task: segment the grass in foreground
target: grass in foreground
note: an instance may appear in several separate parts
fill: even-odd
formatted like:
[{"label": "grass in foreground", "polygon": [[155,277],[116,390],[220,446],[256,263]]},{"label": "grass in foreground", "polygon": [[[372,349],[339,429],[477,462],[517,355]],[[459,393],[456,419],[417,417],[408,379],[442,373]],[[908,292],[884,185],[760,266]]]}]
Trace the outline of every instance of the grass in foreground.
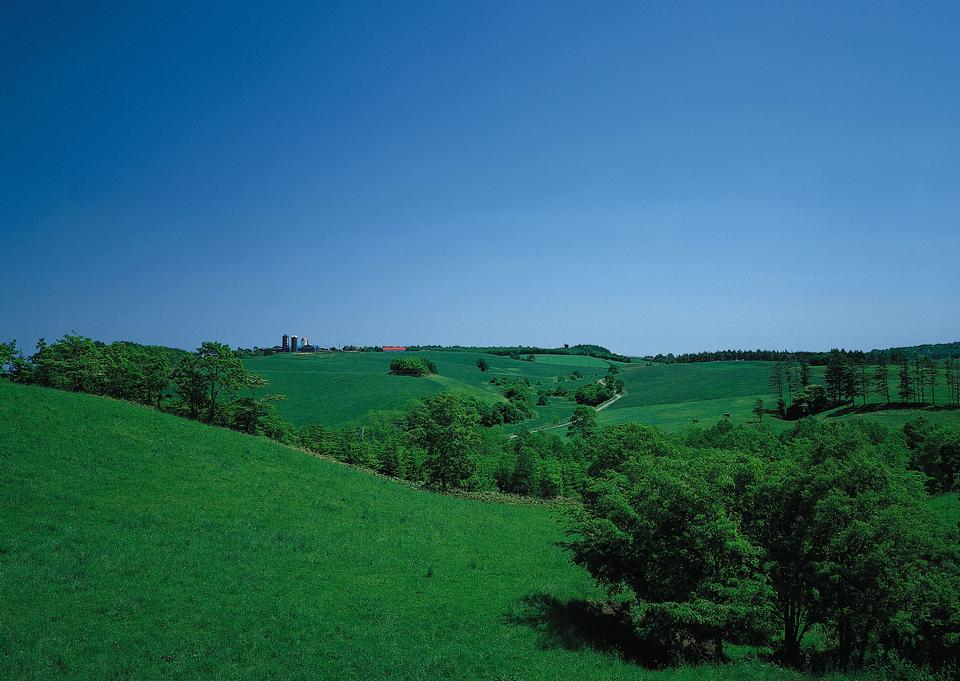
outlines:
[{"label": "grass in foreground", "polygon": [[570,617],[578,608],[530,609],[530,600],[563,603],[600,596],[585,573],[570,564],[556,543],[561,537],[552,509],[482,503],[425,493],[261,440],[106,399],[0,383],[0,678],[208,678],[719,679],[801,678],[758,662],[650,672],[586,643],[585,623]]}]

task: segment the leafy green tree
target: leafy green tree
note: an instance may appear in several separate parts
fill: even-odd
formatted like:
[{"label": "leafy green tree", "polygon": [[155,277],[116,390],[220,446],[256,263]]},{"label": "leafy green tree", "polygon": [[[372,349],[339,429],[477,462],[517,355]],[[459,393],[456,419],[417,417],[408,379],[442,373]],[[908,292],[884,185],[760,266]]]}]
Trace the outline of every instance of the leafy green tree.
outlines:
[{"label": "leafy green tree", "polygon": [[628,423],[600,428],[594,436],[585,442],[580,454],[589,461],[589,475],[596,478],[602,477],[603,473],[609,470],[622,471],[625,464],[633,459],[647,457],[662,458],[676,456],[678,451],[676,443],[657,429],[637,423]]},{"label": "leafy green tree", "polygon": [[144,404],[151,404],[160,410],[171,376],[171,366],[170,357],[164,349],[159,347],[148,347],[143,349],[142,362],[142,395]]},{"label": "leafy green tree", "polygon": [[183,409],[190,418],[199,419],[201,412],[207,408],[208,399],[206,378],[201,370],[201,363],[197,354],[192,353],[181,357],[175,366],[171,376],[177,393],[183,405]]},{"label": "leafy green tree", "polygon": [[782,362],[783,368],[784,384],[787,391],[787,402],[792,404],[794,391],[799,388],[799,378],[797,374],[797,369],[794,361],[790,356]]},{"label": "leafy green tree", "polygon": [[301,446],[313,452],[320,454],[327,454],[327,444],[330,438],[330,434],[328,430],[320,424],[313,424],[304,427],[299,431],[298,436],[299,442]]},{"label": "leafy green tree", "polygon": [[954,367],[955,360],[952,358],[946,358],[944,361],[944,368],[945,380],[948,391],[948,402],[952,404],[957,404],[957,378],[955,374]]},{"label": "leafy green tree", "polygon": [[838,405],[845,393],[847,370],[845,357],[838,349],[832,349],[828,356],[825,372],[825,381],[828,393],[833,403]]},{"label": "leafy green tree", "polygon": [[516,449],[516,461],[511,481],[511,491],[520,495],[534,495],[538,490],[537,462],[535,452],[531,447],[521,443]]},{"label": "leafy green tree", "polygon": [[269,386],[269,380],[265,378],[262,374],[254,372],[250,372],[246,374],[244,383],[246,388],[250,390],[251,394],[251,398],[255,400],[257,391]]},{"label": "leafy green tree", "polygon": [[596,411],[592,408],[580,405],[576,408],[571,417],[567,432],[567,435],[571,437],[588,437],[596,432]]},{"label": "leafy green tree", "polygon": [[42,338],[38,344],[38,351],[31,359],[35,369],[35,380],[42,385],[67,390],[97,394],[103,394],[105,378],[104,353],[102,344],[98,344],[86,337],[75,335],[66,335],[58,341],[48,346]]},{"label": "leafy green tree", "polygon": [[801,642],[815,624],[830,633],[840,666],[859,666],[879,642],[903,625],[905,601],[910,595],[898,585],[906,583],[922,568],[922,554],[934,550],[936,522],[930,519],[925,495],[914,477],[903,471],[904,453],[897,439],[884,429],[854,422],[827,424],[805,421],[786,437],[791,454],[771,462],[767,471],[757,479],[749,500],[744,502],[744,533],[762,549],[783,622],[782,660],[798,666],[802,659]]},{"label": "leafy green tree", "polygon": [[489,365],[486,359],[482,357],[477,359],[476,365],[481,372],[485,372],[489,369]]},{"label": "leafy green tree", "polygon": [[467,399],[446,392],[424,399],[407,415],[406,428],[412,442],[423,448],[427,457],[425,463],[430,484],[445,490],[461,487],[475,470],[474,450],[480,442],[478,414]]},{"label": "leafy green tree", "polygon": [[0,377],[8,376],[15,371],[16,365],[22,358],[21,354],[16,344],[16,341],[13,340],[5,343],[0,343]]},{"label": "leafy green tree", "polygon": [[208,395],[207,409],[208,407],[207,423],[213,423],[216,417],[219,398],[225,393],[231,393],[242,387],[246,379],[245,369],[241,361],[228,346],[222,343],[211,341],[207,341],[202,343],[195,353],[197,360],[196,368],[202,381],[205,383]]},{"label": "leafy green tree", "polygon": [[909,364],[907,358],[901,355],[898,359],[898,396],[902,402],[912,402],[916,395],[913,379]]},{"label": "leafy green tree", "polygon": [[753,407],[752,412],[757,416],[758,422],[762,422],[762,418],[765,412],[765,408],[764,403],[761,398],[756,399]]},{"label": "leafy green tree", "polygon": [[814,384],[810,384],[802,388],[798,393],[793,403],[784,415],[789,419],[793,420],[806,417],[823,411],[829,407],[831,403],[826,393],[824,386]]},{"label": "leafy green tree", "polygon": [[575,394],[575,399],[578,404],[595,406],[599,405],[613,397],[615,393],[613,387],[604,383],[592,383],[579,387]]},{"label": "leafy green tree", "polygon": [[[724,659],[724,640],[750,642],[767,639],[773,632],[772,592],[762,569],[762,552],[741,533],[736,518],[727,511],[724,501],[728,493],[716,484],[720,469],[729,471],[732,462],[705,455],[687,459],[631,457],[621,472],[610,470],[591,482],[584,497],[583,507],[570,530],[571,541],[567,544],[575,562],[588,570],[612,595],[622,594],[629,599],[631,619],[641,638],[676,662],[688,648],[708,651],[717,659]],[[739,468],[751,468],[756,465],[740,463]],[[750,478],[749,469],[739,474]]]},{"label": "leafy green tree", "polygon": [[553,498],[563,494],[563,470],[561,465],[556,459],[550,458],[544,458],[541,462],[537,494],[543,498]]},{"label": "leafy green tree", "polygon": [[262,435],[281,442],[294,442],[296,438],[290,425],[279,416],[273,403],[284,398],[284,395],[272,395],[259,400],[254,397],[240,397],[232,401],[229,406],[229,425],[232,429],[255,435]]},{"label": "leafy green tree", "polygon": [[390,367],[390,373],[397,375],[419,376],[423,376],[436,373],[436,368],[432,361],[423,358],[415,357],[398,357],[391,362]]},{"label": "leafy green tree", "polygon": [[874,369],[872,380],[872,390],[888,405],[890,401],[889,368],[885,355],[882,355]]},{"label": "leafy green tree", "polygon": [[936,426],[925,417],[921,416],[904,425],[903,430],[908,447],[911,452],[910,467],[923,473],[926,477],[928,491],[932,494],[939,494],[954,491],[960,491],[960,432],[949,430]]},{"label": "leafy green tree", "polygon": [[930,390],[931,402],[932,406],[936,404],[936,388],[938,384],[939,373],[937,365],[931,358],[924,358],[923,363],[923,379]]},{"label": "leafy green tree", "polygon": [[388,436],[384,444],[379,460],[378,472],[393,477],[406,477],[409,460],[407,453],[408,446],[404,434],[397,432],[392,432]]},{"label": "leafy green tree", "polygon": [[867,366],[865,358],[862,354],[857,356],[851,368],[853,380],[853,390],[854,400],[858,395],[863,401],[863,405],[866,405],[867,399],[870,393],[871,387],[870,377],[867,371]]},{"label": "leafy green tree", "polygon": [[785,380],[784,365],[783,361],[777,361],[773,363],[768,381],[768,385],[778,398],[783,399],[784,395]]}]

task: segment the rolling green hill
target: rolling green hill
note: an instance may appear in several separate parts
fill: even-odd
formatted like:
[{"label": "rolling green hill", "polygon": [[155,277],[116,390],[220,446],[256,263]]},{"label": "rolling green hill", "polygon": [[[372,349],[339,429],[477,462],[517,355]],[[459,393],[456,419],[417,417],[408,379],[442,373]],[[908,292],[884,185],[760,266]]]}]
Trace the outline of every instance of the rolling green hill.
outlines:
[{"label": "rolling green hill", "polygon": [[582,600],[599,596],[591,580],[562,554],[556,512],[548,508],[489,504],[426,493],[265,441],[108,399],[0,382],[0,663],[0,679],[112,678],[551,679],[795,679],[801,676],[754,662],[650,672],[588,642],[600,615]]},{"label": "rolling green hill", "polygon": [[[756,422],[752,410],[756,399],[763,399],[768,409],[774,408],[776,401],[767,384],[773,363],[758,361],[730,361],[693,363],[619,365],[621,378],[626,386],[624,397],[599,414],[599,423],[618,423],[637,421],[675,432],[690,427],[697,418],[701,425],[711,425],[730,412],[732,421],[741,423]],[[840,409],[822,414],[819,418],[861,418],[898,427],[921,414],[935,422],[960,425],[960,410],[942,410],[938,408],[884,409],[876,396],[872,396],[865,410]],[[776,430],[791,428],[793,423],[767,417],[765,423]],[[815,366],[810,370],[813,383],[823,383],[823,367]],[[891,390],[895,393],[895,373],[892,367],[890,373]]]},{"label": "rolling green hill", "polygon": [[[467,394],[487,401],[501,399],[501,390],[488,382],[495,376],[527,377],[535,393],[537,388],[555,387],[559,376],[567,376],[576,369],[580,369],[584,377],[579,381],[564,381],[564,385],[573,391],[577,386],[596,380],[604,375],[607,364],[592,357],[581,357],[582,364],[528,362],[489,354],[483,355],[490,367],[485,373],[476,368],[477,354],[465,352],[422,351],[410,354],[432,360],[437,365],[438,375],[426,377],[394,376],[389,373],[389,364],[397,355],[377,352],[347,353],[282,354],[244,360],[248,368],[264,375],[270,382],[269,392],[284,393],[288,398],[278,404],[281,415],[297,425],[318,423],[335,426],[360,420],[372,412],[402,409],[415,399],[446,391]],[[564,400],[554,400],[550,407],[538,409],[538,418],[523,425],[529,427],[564,421],[576,405]],[[563,360],[573,359],[564,355]]]},{"label": "rolling green hill", "polygon": [[[564,380],[563,384],[570,392],[603,376],[610,362],[593,357],[566,355],[539,355],[533,363],[490,354],[484,355],[491,368],[483,373],[475,365],[478,354],[461,351],[421,351],[413,354],[433,360],[440,374],[428,377],[390,376],[391,353],[283,354],[244,360],[249,369],[262,373],[272,382],[268,391],[286,394],[288,399],[278,404],[281,415],[298,425],[321,423],[330,427],[358,421],[378,412],[403,409],[414,400],[443,391],[467,394],[487,401],[500,399],[500,389],[489,382],[493,376],[528,377],[535,396],[537,389],[551,389],[577,369],[584,375],[580,381]],[[615,363],[625,384],[625,396],[598,415],[600,423],[641,422],[675,432],[690,427],[697,418],[702,425],[711,425],[728,413],[734,422],[746,423],[757,420],[752,411],[756,399],[763,399],[770,410],[776,405],[767,383],[773,363],[758,361],[732,361],[670,364]],[[864,418],[898,427],[921,413],[936,422],[960,424],[960,410],[917,409],[881,409],[876,397],[872,397],[867,412],[840,410],[820,417]],[[549,405],[536,407],[536,417],[504,428],[508,433],[566,423],[575,406],[569,399],[549,398]],[[775,430],[787,429],[793,424],[770,417],[765,420]],[[823,367],[810,367],[813,382],[823,381]],[[891,368],[891,386],[896,378]]]}]

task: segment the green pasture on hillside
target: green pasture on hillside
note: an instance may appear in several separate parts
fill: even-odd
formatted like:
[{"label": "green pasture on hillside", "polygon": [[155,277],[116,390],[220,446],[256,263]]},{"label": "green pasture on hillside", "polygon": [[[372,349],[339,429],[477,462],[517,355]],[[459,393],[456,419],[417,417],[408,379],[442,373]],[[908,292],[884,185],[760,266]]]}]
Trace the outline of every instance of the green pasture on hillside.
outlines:
[{"label": "green pasture on hillside", "polygon": [[[487,401],[501,399],[502,389],[489,383],[491,377],[527,377],[535,399],[538,390],[551,390],[561,384],[570,391],[601,378],[612,363],[588,356],[540,355],[532,362],[494,355],[483,355],[490,367],[486,373],[476,368],[477,353],[449,351],[427,351],[412,353],[435,362],[439,375],[426,377],[393,376],[388,372],[393,353],[346,353],[284,354],[245,360],[247,367],[266,376],[271,383],[267,391],[285,394],[287,399],[277,404],[281,414],[298,426],[317,423],[333,427],[366,419],[374,414],[404,409],[419,398],[446,391],[468,395]],[[676,431],[693,426],[696,418],[700,425],[711,425],[729,413],[732,421],[742,423],[757,421],[752,411],[756,398],[762,399],[770,412],[777,406],[768,384],[773,363],[754,361],[678,364],[615,363],[625,384],[625,396],[598,415],[599,423],[619,423],[635,421]],[[865,418],[897,427],[922,413],[937,422],[960,424],[960,410],[883,408],[873,395],[866,408],[827,413],[820,417]],[[504,427],[507,432],[542,428],[566,422],[576,405],[569,399],[550,397],[548,405],[535,407],[535,417],[525,422]],[[774,431],[790,427],[791,423],[778,420],[770,414],[763,419]],[[823,381],[823,367],[810,367],[813,382]],[[577,381],[568,380],[573,370],[580,370],[584,377]],[[895,393],[895,371],[890,369],[891,385]],[[946,394],[941,384],[941,397]]]},{"label": "green pasture on hillside", "polygon": [[595,357],[582,355],[538,354],[534,355],[536,363],[561,365],[566,367],[570,367],[571,371],[577,368],[582,368],[586,367],[603,369],[601,370],[605,371],[609,365],[624,366],[626,365],[620,362],[610,361]]},{"label": "green pasture on hillside", "polygon": [[797,679],[805,677],[757,662],[650,672],[623,660],[595,628],[603,616],[587,602],[601,595],[593,583],[560,549],[559,511],[544,507],[482,503],[423,492],[269,442],[108,399],[0,382],[0,665],[0,679],[113,678],[218,679],[664,679]]},{"label": "green pasture on hillside", "polygon": [[[469,395],[488,401],[501,399],[502,389],[489,383],[494,376],[528,378],[535,397],[537,389],[551,389],[558,385],[558,376],[566,378],[578,367],[585,377],[579,381],[564,380],[562,384],[570,390],[604,376],[607,364],[600,367],[581,365],[562,366],[549,365],[487,354],[483,355],[490,367],[485,373],[475,367],[479,354],[462,352],[422,351],[410,354],[434,361],[439,375],[424,377],[396,376],[389,374],[389,365],[397,354],[376,352],[352,353],[288,353],[244,360],[248,369],[261,373],[271,382],[267,392],[286,394],[286,400],[277,404],[281,415],[297,425],[320,423],[327,426],[336,426],[361,420],[372,412],[403,409],[417,399],[445,391]],[[571,401],[563,401],[560,405],[547,411],[543,418],[553,418],[553,412],[572,413],[575,406]]]},{"label": "green pasture on hillside", "polygon": [[[756,399],[762,399],[768,412],[776,408],[776,398],[767,384],[774,363],[757,361],[731,361],[681,364],[645,364],[621,365],[619,377],[625,382],[625,396],[598,416],[599,423],[620,423],[635,421],[660,427],[673,432],[693,426],[696,418],[701,426],[709,426],[724,418],[724,413],[731,413],[730,421],[742,423],[757,422],[752,410]],[[921,414],[938,423],[960,425],[960,410],[935,407],[902,408],[898,405],[887,408],[875,396],[871,396],[865,409],[859,405],[854,409],[839,409],[821,414],[818,418],[860,418],[898,427]],[[792,427],[792,423],[780,420],[769,414],[762,419],[770,427],[777,431]],[[823,383],[823,367],[811,367],[811,380],[816,383]],[[895,369],[889,371],[892,395],[896,390]],[[946,393],[941,379],[940,398]]]}]

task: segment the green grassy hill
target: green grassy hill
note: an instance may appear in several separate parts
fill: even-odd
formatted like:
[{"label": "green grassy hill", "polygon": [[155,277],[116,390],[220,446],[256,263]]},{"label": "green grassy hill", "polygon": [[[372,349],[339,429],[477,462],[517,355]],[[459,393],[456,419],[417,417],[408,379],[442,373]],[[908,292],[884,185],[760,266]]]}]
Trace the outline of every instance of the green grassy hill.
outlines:
[{"label": "green grassy hill", "polygon": [[[271,382],[269,391],[286,394],[288,399],[278,404],[281,415],[297,425],[320,423],[331,427],[359,421],[377,412],[403,409],[416,399],[444,391],[467,394],[487,401],[500,399],[501,389],[488,383],[493,376],[527,377],[535,395],[537,390],[557,387],[559,377],[567,378],[576,369],[584,375],[580,381],[564,380],[562,384],[572,392],[579,386],[602,378],[610,362],[587,356],[538,355],[534,362],[487,354],[483,356],[491,367],[483,373],[475,365],[478,354],[458,351],[422,351],[414,354],[430,359],[438,366],[439,375],[427,377],[390,376],[389,363],[396,356],[390,353],[281,354],[244,361],[250,369],[264,374]],[[752,409],[757,398],[763,399],[770,410],[776,403],[767,385],[772,363],[756,361],[732,361],[677,364],[615,363],[625,384],[624,397],[599,414],[600,423],[640,422],[673,431],[689,428],[697,418],[701,425],[711,425],[729,412],[734,422],[755,422]],[[882,409],[874,396],[865,411],[838,410],[820,417],[865,418],[897,427],[922,413],[936,422],[960,424],[960,410]],[[566,423],[575,406],[569,399],[550,398],[548,405],[536,407],[536,418],[504,428],[509,432]],[[777,431],[789,428],[793,424],[768,417],[765,422]],[[823,381],[823,367],[810,367],[813,382]],[[894,371],[890,369],[891,384],[895,393]]]},{"label": "green grassy hill", "polygon": [[[591,357],[579,357],[580,363],[569,361],[577,358],[564,356],[561,364],[522,361],[489,354],[483,355],[490,367],[483,373],[475,366],[479,354],[464,352],[422,351],[412,354],[434,361],[439,375],[427,377],[394,376],[389,373],[389,364],[397,356],[391,353],[314,353],[282,354],[245,360],[246,367],[264,375],[270,382],[269,392],[284,393],[288,399],[278,404],[281,415],[297,425],[317,423],[334,426],[361,420],[371,412],[402,409],[415,399],[446,391],[471,395],[487,401],[501,399],[501,389],[488,382],[495,376],[527,377],[535,393],[537,388],[555,387],[559,376],[567,377],[574,369],[580,369],[584,377],[581,381],[565,381],[563,385],[572,390],[582,384],[597,380],[604,375],[608,364]],[[563,422],[576,406],[567,400],[552,400],[551,406],[538,408],[538,419],[523,425],[528,427]]]},{"label": "green grassy hill", "polygon": [[[730,413],[732,421],[741,423],[756,422],[756,416],[751,412],[756,399],[763,399],[768,409],[774,409],[776,401],[767,384],[773,363],[757,361],[732,361],[692,363],[654,364],[639,363],[620,365],[619,377],[624,380],[626,396],[599,414],[600,423],[619,423],[634,421],[657,426],[669,431],[678,431],[690,427],[695,419],[699,419],[701,425],[710,425],[723,418],[724,413]],[[862,418],[898,427],[922,414],[936,423],[960,425],[960,410],[942,410],[938,408],[883,408],[876,396],[871,396],[866,409],[841,409],[821,414],[820,418]],[[793,423],[767,417],[764,422],[776,430],[791,428]],[[823,383],[823,367],[815,366],[811,368],[812,382]],[[890,369],[891,390],[895,394],[895,371]],[[941,381],[941,397],[946,392]]]},{"label": "green grassy hill", "polygon": [[[0,679],[110,678],[551,679],[651,679],[669,681],[704,679],[802,679],[807,677],[746,659],[728,665],[649,671],[623,659],[604,630],[609,625],[590,601],[601,596],[594,584],[560,549],[559,509],[485,503],[427,493],[272,443],[109,399],[0,382],[0,651]],[[946,514],[956,514],[956,496],[938,498]]]}]

